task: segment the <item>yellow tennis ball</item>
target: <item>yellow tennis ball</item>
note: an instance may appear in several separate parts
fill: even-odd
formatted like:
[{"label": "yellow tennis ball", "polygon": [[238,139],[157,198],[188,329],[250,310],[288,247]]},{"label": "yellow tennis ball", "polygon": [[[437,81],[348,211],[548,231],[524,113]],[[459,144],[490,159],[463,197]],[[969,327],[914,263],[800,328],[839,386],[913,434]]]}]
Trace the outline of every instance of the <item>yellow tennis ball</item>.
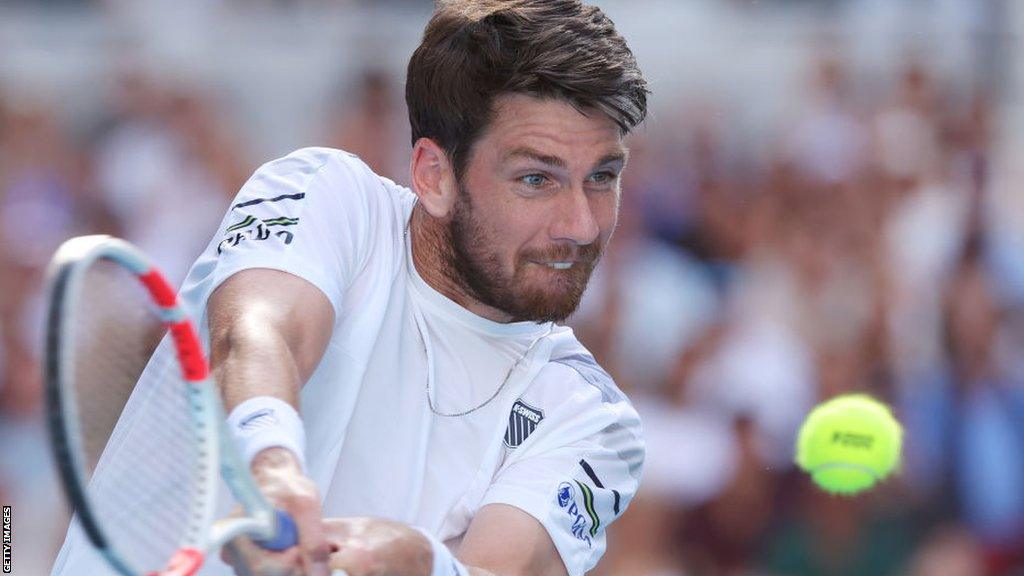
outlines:
[{"label": "yellow tennis ball", "polygon": [[886,405],[865,394],[851,394],[837,397],[819,405],[808,415],[798,434],[796,450],[796,462],[825,491],[835,494],[851,495],[868,489],[887,477],[899,464],[902,444],[902,428]]}]

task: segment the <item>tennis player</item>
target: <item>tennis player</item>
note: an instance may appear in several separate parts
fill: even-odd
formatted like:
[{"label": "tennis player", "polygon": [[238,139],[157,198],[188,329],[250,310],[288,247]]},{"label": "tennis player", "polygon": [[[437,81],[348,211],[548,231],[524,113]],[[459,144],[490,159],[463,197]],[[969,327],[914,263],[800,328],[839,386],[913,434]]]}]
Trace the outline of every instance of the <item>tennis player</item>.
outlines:
[{"label": "tennis player", "polygon": [[645,117],[647,86],[625,41],[602,11],[574,0],[451,0],[440,2],[408,67],[406,94],[412,128],[411,191],[371,171],[358,157],[335,149],[307,148],[262,166],[242,188],[208,247],[191,269],[181,295],[207,330],[214,373],[223,391],[229,425],[266,496],[297,519],[301,545],[279,554],[241,546],[256,574],[325,574],[343,568],[352,576],[387,574],[414,576],[585,574],[606,550],[605,529],[623,513],[638,488],[644,451],[638,416],[613,381],[562,322],[574,311],[615,227],[627,152],[622,138]]}]

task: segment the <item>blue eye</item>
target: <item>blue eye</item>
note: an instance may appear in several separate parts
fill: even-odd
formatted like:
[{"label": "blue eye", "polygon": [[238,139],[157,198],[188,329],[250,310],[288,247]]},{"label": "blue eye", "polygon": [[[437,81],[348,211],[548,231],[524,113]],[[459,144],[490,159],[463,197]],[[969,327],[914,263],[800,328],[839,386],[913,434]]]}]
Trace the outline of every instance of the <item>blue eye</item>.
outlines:
[{"label": "blue eye", "polygon": [[541,174],[530,174],[520,178],[521,181],[527,185],[533,187],[539,187],[543,185],[548,181],[547,177]]},{"label": "blue eye", "polygon": [[604,171],[595,173],[591,177],[591,181],[600,184],[605,184],[613,181],[617,178],[617,174],[613,172],[607,171]]}]

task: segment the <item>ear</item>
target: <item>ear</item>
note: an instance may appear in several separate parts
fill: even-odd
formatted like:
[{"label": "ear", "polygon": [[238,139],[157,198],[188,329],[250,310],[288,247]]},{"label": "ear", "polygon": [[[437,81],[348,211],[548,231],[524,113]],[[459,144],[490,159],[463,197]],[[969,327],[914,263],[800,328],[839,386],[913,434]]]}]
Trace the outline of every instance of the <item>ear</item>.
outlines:
[{"label": "ear", "polygon": [[420,138],[414,145],[411,164],[412,187],[419,199],[419,202],[431,216],[441,219],[446,218],[454,205],[458,192],[454,170],[446,153],[437,143],[428,138]]}]

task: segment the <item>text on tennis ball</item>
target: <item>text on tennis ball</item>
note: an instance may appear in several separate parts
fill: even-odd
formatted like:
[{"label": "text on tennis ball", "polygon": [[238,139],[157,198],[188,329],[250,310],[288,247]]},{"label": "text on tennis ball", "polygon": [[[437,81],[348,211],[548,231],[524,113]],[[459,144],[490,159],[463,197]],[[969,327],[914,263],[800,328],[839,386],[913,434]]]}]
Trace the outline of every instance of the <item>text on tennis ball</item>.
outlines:
[{"label": "text on tennis ball", "polygon": [[862,434],[851,432],[847,432],[835,431],[832,436],[831,443],[840,445],[846,447],[871,449],[873,444],[874,438],[872,435]]}]

